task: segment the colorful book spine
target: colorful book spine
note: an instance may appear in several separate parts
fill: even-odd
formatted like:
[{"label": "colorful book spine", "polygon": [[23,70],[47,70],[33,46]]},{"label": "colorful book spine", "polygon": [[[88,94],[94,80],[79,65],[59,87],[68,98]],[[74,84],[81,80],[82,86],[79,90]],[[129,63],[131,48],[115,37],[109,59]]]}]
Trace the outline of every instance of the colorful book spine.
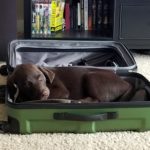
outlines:
[{"label": "colorful book spine", "polygon": [[42,29],[41,27],[42,34],[46,36],[50,34],[51,33],[50,26],[50,7],[51,5],[47,3],[46,3],[44,4],[43,5],[44,9],[41,15],[43,15],[41,21],[41,23],[42,27],[41,25]]},{"label": "colorful book spine", "polygon": [[70,5],[68,0],[65,5],[65,28],[67,31],[70,30],[70,23],[71,25],[70,20]]},{"label": "colorful book spine", "polygon": [[39,34],[40,32],[40,17],[38,12],[36,15],[36,34]]},{"label": "colorful book spine", "polygon": [[92,0],[88,0],[88,30],[92,30]]},{"label": "colorful book spine", "polygon": [[80,0],[81,12],[81,30],[85,29],[84,28],[84,0]]},{"label": "colorful book spine", "polygon": [[77,4],[77,24],[79,30],[81,27],[81,5],[79,1]]},{"label": "colorful book spine", "polygon": [[84,30],[88,30],[88,0],[84,0]]}]

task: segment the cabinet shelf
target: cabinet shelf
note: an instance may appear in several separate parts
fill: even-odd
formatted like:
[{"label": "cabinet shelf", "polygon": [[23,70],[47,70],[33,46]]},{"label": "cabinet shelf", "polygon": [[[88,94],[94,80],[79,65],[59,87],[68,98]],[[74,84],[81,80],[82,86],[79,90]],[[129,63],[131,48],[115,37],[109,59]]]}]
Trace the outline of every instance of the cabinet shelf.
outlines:
[{"label": "cabinet shelf", "polygon": [[75,40],[73,39],[80,40],[112,40],[112,36],[110,35],[103,34],[99,33],[96,31],[61,31],[53,33],[52,34],[48,36],[37,35],[31,37],[34,39],[46,39],[44,38],[51,39],[66,39]]}]

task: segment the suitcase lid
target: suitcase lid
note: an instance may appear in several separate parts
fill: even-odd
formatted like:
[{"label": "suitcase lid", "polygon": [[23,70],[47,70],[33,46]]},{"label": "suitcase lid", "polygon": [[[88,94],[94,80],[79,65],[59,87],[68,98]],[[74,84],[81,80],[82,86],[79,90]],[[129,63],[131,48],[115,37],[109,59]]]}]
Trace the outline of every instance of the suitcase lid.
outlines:
[{"label": "suitcase lid", "polygon": [[69,40],[14,40],[9,44],[8,53],[8,59],[7,63],[8,67],[8,70],[16,67],[16,65],[27,63],[33,63],[37,65],[44,66],[56,67],[63,66],[70,66],[91,67],[99,67],[107,69],[112,69],[118,71],[127,71],[136,69],[137,67],[136,63],[132,55],[124,45],[118,42],[112,41],[89,41]]}]

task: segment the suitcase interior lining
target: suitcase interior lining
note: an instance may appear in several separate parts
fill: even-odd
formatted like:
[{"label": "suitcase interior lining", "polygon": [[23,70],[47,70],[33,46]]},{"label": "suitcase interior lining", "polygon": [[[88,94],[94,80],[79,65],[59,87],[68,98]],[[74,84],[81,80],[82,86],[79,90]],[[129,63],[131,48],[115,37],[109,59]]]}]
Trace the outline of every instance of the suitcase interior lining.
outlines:
[{"label": "suitcase interior lining", "polygon": [[123,58],[122,53],[116,52],[118,51],[114,48],[99,48],[79,49],[66,49],[62,51],[62,49],[52,49],[48,48],[48,49],[37,48],[33,48],[23,47],[24,48],[19,48],[16,53],[14,60],[15,60],[12,65],[14,67],[19,64],[30,63],[32,63],[41,66],[49,67],[73,66],[86,66],[105,67],[126,67],[132,62],[127,61],[124,59]]}]

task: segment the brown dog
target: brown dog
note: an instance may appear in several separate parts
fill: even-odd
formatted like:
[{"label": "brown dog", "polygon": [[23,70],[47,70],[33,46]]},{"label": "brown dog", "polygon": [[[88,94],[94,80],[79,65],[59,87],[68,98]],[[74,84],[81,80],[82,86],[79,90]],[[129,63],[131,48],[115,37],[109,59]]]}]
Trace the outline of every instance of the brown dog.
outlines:
[{"label": "brown dog", "polygon": [[105,102],[109,101],[113,101],[119,98],[125,97],[131,92],[132,86],[127,82],[122,79],[111,71],[99,69],[78,68],[76,67],[63,67],[49,68],[39,67],[35,65],[31,64],[23,64],[17,66],[11,75],[9,76],[7,81],[8,89],[11,99],[18,102],[25,101],[39,100],[56,99],[69,99],[78,100],[83,99],[83,102],[96,101]]}]

